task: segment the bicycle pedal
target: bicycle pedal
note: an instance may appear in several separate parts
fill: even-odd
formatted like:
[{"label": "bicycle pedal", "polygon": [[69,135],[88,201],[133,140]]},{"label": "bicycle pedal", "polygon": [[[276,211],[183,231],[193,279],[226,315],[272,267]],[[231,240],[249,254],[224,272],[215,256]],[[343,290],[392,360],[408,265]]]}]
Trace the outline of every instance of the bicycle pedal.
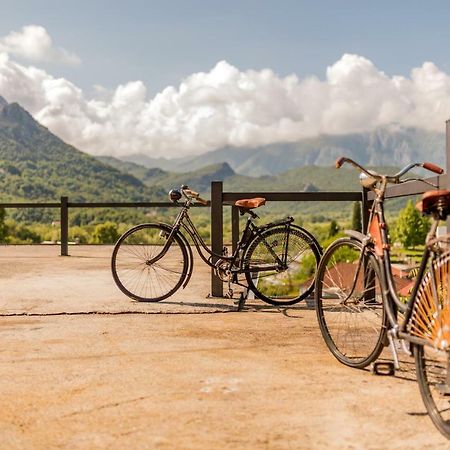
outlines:
[{"label": "bicycle pedal", "polygon": [[394,376],[395,374],[395,364],[392,362],[382,362],[381,361],[373,363],[372,368],[372,373],[376,375],[383,376]]}]

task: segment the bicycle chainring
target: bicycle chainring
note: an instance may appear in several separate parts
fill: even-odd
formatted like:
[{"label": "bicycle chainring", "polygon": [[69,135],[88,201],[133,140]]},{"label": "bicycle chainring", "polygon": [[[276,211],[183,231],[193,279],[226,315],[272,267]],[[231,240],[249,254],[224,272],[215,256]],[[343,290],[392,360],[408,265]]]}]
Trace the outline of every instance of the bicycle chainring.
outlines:
[{"label": "bicycle chainring", "polygon": [[230,265],[228,261],[221,259],[219,259],[215,264],[214,271],[215,269],[215,273],[219,278],[222,282],[229,282],[231,276]]}]

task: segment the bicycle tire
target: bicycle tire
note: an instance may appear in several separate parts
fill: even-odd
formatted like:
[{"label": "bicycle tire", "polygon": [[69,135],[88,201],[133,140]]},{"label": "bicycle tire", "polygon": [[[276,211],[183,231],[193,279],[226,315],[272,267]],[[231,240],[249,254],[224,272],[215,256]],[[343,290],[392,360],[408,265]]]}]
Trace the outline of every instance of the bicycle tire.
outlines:
[{"label": "bicycle tire", "polygon": [[155,223],[137,225],[125,232],[116,243],[112,254],[111,267],[114,280],[121,291],[130,298],[142,302],[158,302],[172,295],[179,289],[189,272],[189,257],[182,238],[177,233],[173,237],[173,241],[166,254],[152,264],[148,264],[149,260],[156,257],[163,247],[172,229],[169,225]]},{"label": "bicycle tire", "polygon": [[[315,291],[315,307],[321,333],[330,351],[341,363],[354,368],[364,368],[377,359],[383,348],[385,338],[387,319],[380,286],[380,269],[378,263],[373,254],[367,254],[365,262],[358,267],[358,261],[363,247],[360,242],[350,238],[341,238],[331,244],[322,257],[317,273]],[[370,284],[364,283],[364,275],[366,280],[371,280]],[[352,286],[356,278],[355,286],[352,293]]]},{"label": "bicycle tire", "polygon": [[417,379],[422,399],[429,416],[436,427],[447,439],[450,439],[450,395],[443,395],[438,386],[446,385],[448,368],[448,352],[441,350],[437,350],[430,346],[419,345],[415,344],[413,349],[415,361]]},{"label": "bicycle tire", "polygon": [[[300,227],[291,224],[289,227],[276,225],[265,230],[251,241],[244,255],[244,267],[246,279],[249,287],[259,299],[273,305],[291,305],[297,303],[311,294],[314,288],[314,278],[320,258],[321,251],[320,246],[312,235]],[[264,267],[276,265],[275,253],[281,259],[285,249],[286,241],[288,246],[286,268],[282,270],[266,271]],[[264,269],[258,272],[258,268]]]}]

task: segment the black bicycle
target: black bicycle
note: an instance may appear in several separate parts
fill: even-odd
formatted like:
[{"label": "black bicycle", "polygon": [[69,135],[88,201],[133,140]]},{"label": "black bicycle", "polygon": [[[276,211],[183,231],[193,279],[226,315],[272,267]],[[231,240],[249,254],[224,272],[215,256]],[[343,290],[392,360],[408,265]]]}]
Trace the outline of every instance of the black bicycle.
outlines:
[{"label": "black bicycle", "polygon": [[401,287],[397,286],[392,270],[388,229],[384,213],[384,200],[387,185],[419,180],[436,188],[435,184],[421,178],[401,178],[414,167],[421,167],[438,174],[443,174],[443,169],[430,163],[420,163],[410,164],[394,175],[382,175],[366,169],[349,158],[340,158],[336,163],[337,169],[347,162],[361,171],[360,181],[363,186],[374,191],[375,198],[371,207],[368,226],[365,234],[352,230],[346,232],[347,236],[334,241],[324,253],[317,272],[315,295],[317,316],[323,337],[330,351],[343,364],[357,368],[364,368],[377,359],[385,346],[389,345],[393,356],[394,363],[374,362],[374,373],[394,374],[399,365],[396,349],[400,348],[410,355],[414,354],[418,382],[423,401],[431,419],[441,433],[450,439],[450,251],[448,245],[449,235],[437,237],[438,221],[445,221],[450,213],[450,190],[433,190],[425,193],[417,206],[424,215],[429,215],[433,219],[416,279]]},{"label": "black bicycle", "polygon": [[[200,235],[189,215],[189,209],[196,202],[208,204],[197,192],[191,190],[186,186],[182,186],[180,190],[170,190],[169,195],[171,201],[178,203],[181,199],[185,200],[172,226],[165,223],[147,223],[135,226],[124,233],[115,244],[112,256],[112,274],[117,285],[124,294],[138,301],[149,302],[157,302],[167,298],[189,283],[193,269],[193,254],[188,238],[194,245],[203,261],[214,269],[222,281],[228,283],[228,295],[232,298],[231,284],[236,284],[250,289],[261,300],[274,305],[292,305],[309,296],[313,292],[315,273],[321,254],[321,247],[313,235],[303,228],[293,224],[294,219],[290,217],[260,226],[253,222],[259,216],[252,210],[265,204],[265,198],[242,199],[235,202],[241,214],[249,216],[239,242],[233,254],[229,255],[226,246],[221,255],[212,252]],[[247,285],[242,284],[245,278]]]}]

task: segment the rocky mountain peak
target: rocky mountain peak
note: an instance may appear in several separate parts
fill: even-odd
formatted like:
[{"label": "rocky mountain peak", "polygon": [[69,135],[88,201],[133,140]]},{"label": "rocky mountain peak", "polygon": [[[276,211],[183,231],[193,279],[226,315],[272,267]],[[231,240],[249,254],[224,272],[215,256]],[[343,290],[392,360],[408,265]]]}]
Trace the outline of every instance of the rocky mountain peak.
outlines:
[{"label": "rocky mountain peak", "polygon": [[7,107],[8,103],[0,94],[0,110],[2,110],[6,105]]}]

